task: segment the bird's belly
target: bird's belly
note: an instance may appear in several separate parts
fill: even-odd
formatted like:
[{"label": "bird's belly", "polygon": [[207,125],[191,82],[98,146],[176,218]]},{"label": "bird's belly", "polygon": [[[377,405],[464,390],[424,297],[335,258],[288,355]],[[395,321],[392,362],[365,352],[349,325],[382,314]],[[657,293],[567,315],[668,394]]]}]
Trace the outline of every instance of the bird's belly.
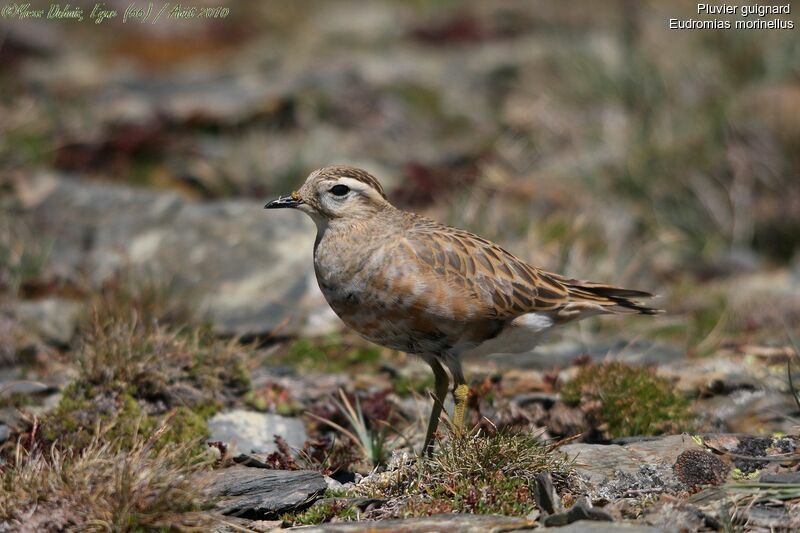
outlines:
[{"label": "bird's belly", "polygon": [[343,300],[333,297],[328,299],[329,304],[339,317],[351,328],[370,341],[388,348],[417,354],[428,353],[441,353],[447,350],[457,341],[458,333],[450,324],[443,323],[414,309],[389,301],[377,299],[373,296],[359,297],[351,294]]},{"label": "bird's belly", "polygon": [[544,313],[530,313],[516,318],[507,325],[495,336],[477,345],[462,345],[460,352],[465,358],[480,357],[496,354],[514,354],[533,350],[546,334],[554,325],[553,319]]},{"label": "bird's belly", "polygon": [[345,324],[370,341],[388,348],[416,354],[445,352],[458,340],[460,333],[458,326],[415,307],[409,302],[398,301],[390,296],[370,288],[369,284],[359,283],[357,279],[351,279],[350,283],[331,286],[320,281],[320,288],[330,306]]}]

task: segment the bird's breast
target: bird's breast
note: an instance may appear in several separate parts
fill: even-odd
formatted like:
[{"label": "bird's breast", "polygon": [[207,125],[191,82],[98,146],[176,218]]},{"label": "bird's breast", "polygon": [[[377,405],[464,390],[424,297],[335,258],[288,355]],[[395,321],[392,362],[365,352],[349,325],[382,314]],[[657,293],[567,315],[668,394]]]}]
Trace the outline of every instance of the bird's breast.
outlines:
[{"label": "bird's breast", "polygon": [[414,265],[392,251],[390,247],[380,245],[372,247],[366,253],[361,242],[362,250],[351,250],[322,241],[315,250],[315,272],[322,293],[333,310],[347,325],[372,342],[391,348],[412,353],[429,353],[444,351],[456,336],[456,332],[451,332],[422,306],[418,293],[428,290],[418,278],[418,273]]}]

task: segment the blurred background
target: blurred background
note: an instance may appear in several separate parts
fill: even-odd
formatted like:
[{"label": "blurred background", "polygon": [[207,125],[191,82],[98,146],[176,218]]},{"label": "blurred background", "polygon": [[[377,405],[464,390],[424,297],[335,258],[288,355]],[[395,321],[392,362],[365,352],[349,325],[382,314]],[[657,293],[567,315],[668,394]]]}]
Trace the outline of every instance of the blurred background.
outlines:
[{"label": "blurred background", "polygon": [[[0,255],[7,333],[26,320],[50,348],[68,352],[75,328],[65,317],[121,272],[146,271],[201,311],[219,335],[256,340],[289,363],[339,354],[380,369],[377,361],[340,348],[354,343],[318,295],[311,268],[312,224],[299,213],[262,212],[263,201],[298,188],[310,171],[329,164],[350,164],[366,168],[380,179],[394,204],[481,234],[536,265],[572,276],[653,291],[668,314],[657,318],[595,319],[570,328],[548,348],[496,364],[544,369],[569,367],[579,357],[614,358],[654,365],[699,397],[776,388],[742,404],[771,398],[759,423],[770,429],[784,427],[774,405],[786,406],[785,363],[790,354],[789,334],[800,335],[800,44],[795,30],[669,30],[669,18],[697,18],[695,2],[587,1],[354,1],[219,2],[230,11],[224,19],[161,20],[155,24],[2,19],[0,36],[0,171],[3,199]],[[11,368],[31,341],[7,342],[4,355]],[[753,426],[750,410],[728,430]],[[107,1],[106,7],[124,13],[128,3]]]}]

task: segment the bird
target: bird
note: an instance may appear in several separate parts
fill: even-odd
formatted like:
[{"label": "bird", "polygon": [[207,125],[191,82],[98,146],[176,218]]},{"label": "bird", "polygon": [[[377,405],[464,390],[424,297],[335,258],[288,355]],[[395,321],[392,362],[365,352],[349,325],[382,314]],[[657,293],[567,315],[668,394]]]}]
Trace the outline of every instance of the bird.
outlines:
[{"label": "bird", "polygon": [[266,203],[265,209],[292,208],[308,214],[318,229],[313,247],[313,263],[317,282],[328,304],[346,325],[374,344],[416,355],[429,364],[434,374],[433,402],[422,451],[429,455],[433,452],[438,424],[452,376],[454,407],[451,423],[454,430],[462,431],[469,389],[460,361],[467,357],[485,357],[496,353],[511,354],[531,351],[546,333],[564,324],[595,315],[610,314],[654,315],[662,312],[637,301],[653,297],[649,292],[578,280],[532,266],[496,244],[471,232],[439,223],[392,205],[379,181],[367,171],[347,165],[334,165],[312,171],[298,191]]}]

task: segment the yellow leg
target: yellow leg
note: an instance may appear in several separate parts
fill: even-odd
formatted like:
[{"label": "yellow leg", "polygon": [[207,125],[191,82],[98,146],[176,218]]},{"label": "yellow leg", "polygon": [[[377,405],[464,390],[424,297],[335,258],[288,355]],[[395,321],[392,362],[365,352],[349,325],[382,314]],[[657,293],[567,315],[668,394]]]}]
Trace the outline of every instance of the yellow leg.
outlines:
[{"label": "yellow leg", "polygon": [[464,430],[465,414],[469,392],[469,386],[465,383],[460,383],[454,389],[453,393],[455,404],[453,422],[453,426],[456,433],[460,433]]}]

